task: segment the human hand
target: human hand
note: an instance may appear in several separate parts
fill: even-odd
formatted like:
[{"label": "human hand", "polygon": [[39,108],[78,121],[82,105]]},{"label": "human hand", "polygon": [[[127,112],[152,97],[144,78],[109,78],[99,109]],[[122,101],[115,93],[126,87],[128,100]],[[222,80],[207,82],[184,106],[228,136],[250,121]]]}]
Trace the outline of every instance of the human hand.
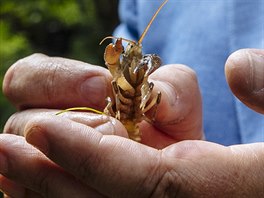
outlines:
[{"label": "human hand", "polygon": [[236,96],[245,104],[249,107],[258,112],[264,114],[264,50],[258,49],[243,49],[237,51],[230,55],[226,63],[225,71],[227,80],[231,89]]},{"label": "human hand", "polygon": [[[12,66],[6,74],[3,87],[3,91],[18,109],[24,110],[13,115],[6,124],[5,133],[10,133],[23,135],[24,128],[28,121],[37,116],[45,116],[53,115],[59,110],[49,110],[45,108],[66,108],[74,106],[89,106],[101,110],[105,105],[104,99],[107,95],[111,95],[111,89],[110,85],[111,77],[106,69],[89,65],[81,62],[58,58],[51,58],[40,54],[36,54],[19,61]],[[144,143],[159,148],[165,147],[167,145],[185,139],[199,139],[202,137],[201,110],[201,99],[194,72],[186,67],[181,65],[168,66],[169,72],[165,70],[158,72],[160,74],[152,75],[152,79],[156,79],[155,86],[156,90],[161,90],[163,95],[163,99],[158,110],[156,127],[154,127],[147,123],[142,123],[140,131],[144,130],[142,139]],[[60,116],[91,127],[104,134],[112,134],[127,137],[125,130],[119,122],[108,117],[86,113],[77,113],[69,112]],[[22,183],[27,180],[13,182],[13,188],[11,188],[11,192],[15,191],[17,184]],[[11,136],[10,138],[15,138],[17,142],[25,141],[18,137]],[[162,72],[169,73],[166,79],[160,75]],[[5,184],[11,184],[7,180],[6,176],[2,178]],[[35,153],[35,149],[29,149],[31,153]],[[10,136],[5,136],[4,141],[8,140]],[[5,149],[11,152],[16,147],[12,147],[13,149]],[[171,76],[172,70],[176,72]],[[189,92],[183,92],[186,88]],[[15,149],[16,153],[21,149]],[[36,107],[41,108],[45,109],[36,109]],[[165,132],[171,133],[171,136]],[[3,144],[5,146],[12,144]],[[187,125],[188,122],[193,124]],[[28,192],[33,193],[30,189]],[[174,128],[176,132],[173,134]]]},{"label": "human hand", "polygon": [[[0,173],[5,176],[0,176],[0,188],[6,193],[13,197],[105,197],[228,197],[263,197],[263,179],[264,151],[263,143],[256,144],[227,147],[204,141],[183,141],[169,146],[161,150],[155,149],[122,137],[110,135],[103,135],[96,130],[83,124],[72,121],[65,117],[41,115],[31,120],[25,127],[26,140],[19,136],[4,134],[0,136],[0,151],[5,157],[1,159]],[[106,127],[104,132],[108,132]]]},{"label": "human hand", "polygon": [[[138,191],[134,189],[142,190],[141,196],[144,197],[144,193],[148,194],[151,189],[157,193],[164,193],[165,188],[168,193],[174,193],[175,188],[179,190],[179,186],[181,187],[177,195],[182,195],[184,196],[189,195],[196,196],[209,195],[214,196],[215,194],[221,196],[221,192],[225,195],[231,195],[233,196],[245,193],[262,193],[261,188],[263,184],[261,183],[263,175],[259,174],[252,174],[258,171],[261,173],[260,167],[263,165],[263,161],[259,160],[259,155],[260,157],[261,155],[263,160],[262,144],[258,145],[250,145],[249,147],[245,146],[233,149],[210,143],[202,142],[183,142],[175,144],[160,151],[156,150],[153,158],[146,154],[148,153],[152,156],[153,150],[149,150],[150,148],[137,143],[126,140],[124,141],[129,141],[129,143],[123,142],[124,138],[121,138],[120,144],[124,146],[115,145],[115,142],[119,142],[116,136],[102,136],[108,139],[109,137],[116,141],[106,141],[109,149],[115,148],[114,150],[119,149],[122,154],[116,156],[114,152],[114,158],[106,156],[106,160],[103,156],[102,162],[105,161],[109,162],[109,158],[112,163],[117,165],[112,169],[118,171],[119,176],[124,176],[125,179],[127,174],[131,173],[127,180],[132,182],[136,180],[136,184],[141,184],[142,177],[137,180],[136,176],[138,172],[131,171],[128,165],[122,161],[121,168],[115,167],[120,164],[117,159],[121,156],[127,156],[132,157],[132,160],[127,159],[127,161],[132,167],[136,164],[141,164],[139,170],[143,170],[143,172],[147,172],[147,176],[140,171],[139,176],[146,177],[141,188],[136,185],[130,185],[121,179],[119,184],[114,182],[112,186],[107,185],[103,187],[101,185],[99,192],[112,196],[118,195],[122,196],[124,193],[132,196],[138,192]],[[55,117],[51,118],[46,117],[46,119],[38,118],[30,122],[33,123],[33,127],[36,124],[43,124],[49,126],[57,125],[57,123],[53,123]],[[162,165],[164,161],[165,166],[165,172],[159,171],[163,169],[158,168],[151,172],[151,168],[154,167],[155,169],[155,163],[159,164],[159,162],[155,156],[158,155],[164,156],[167,152],[173,154],[168,156],[169,160],[161,157]],[[37,191],[36,189],[40,189],[38,185],[40,183],[36,183],[35,188],[31,187],[31,188],[28,187],[30,184],[25,185],[25,176],[21,175],[21,172],[18,171],[17,178],[12,180],[19,181],[27,187],[26,189],[34,189],[34,191],[41,192],[41,190]],[[243,177],[245,171],[248,177],[252,175],[257,176],[242,182],[247,187],[241,186],[241,179],[233,176],[238,174],[238,175]],[[76,193],[77,191],[82,193],[81,187],[76,186],[74,189],[70,188],[67,189],[63,188],[68,193],[72,192]],[[60,193],[61,196],[63,192],[58,192],[57,188],[52,188],[47,188],[46,193]],[[14,149],[6,148],[6,153],[14,153],[18,154],[18,149]],[[252,168],[252,166],[249,168],[248,164],[244,163],[241,166],[241,162],[248,162],[254,164],[255,160],[257,160],[256,166]],[[157,186],[153,189],[153,185],[147,178],[153,179],[154,183],[157,181]],[[87,191],[83,192],[87,195],[86,193],[96,193],[90,189],[85,185]],[[17,189],[16,183],[12,183],[9,179],[10,185],[13,189]],[[10,154],[12,156],[11,159],[18,159],[18,162],[25,160],[20,159],[13,154],[13,156]],[[54,145],[59,140],[54,139],[52,135],[51,141]],[[104,180],[105,180],[104,176],[99,173],[96,176]],[[28,174],[30,175],[34,175],[33,169],[29,169]],[[106,169],[108,169],[108,166],[112,167],[110,163],[106,165],[101,165]],[[134,157],[133,152],[140,155],[139,159]],[[183,162],[185,161],[191,163],[182,163],[176,164],[175,161],[179,161]],[[147,163],[148,171],[144,171],[145,163]],[[63,177],[65,182],[64,186],[70,185],[66,181],[65,177]],[[30,148],[27,153],[35,153],[31,150],[35,148]],[[67,139],[69,135],[65,134],[60,134]],[[150,174],[153,172],[157,175],[157,176],[155,181],[154,175]],[[176,167],[180,167],[183,169],[171,169],[175,166]],[[45,119],[51,122],[41,123]],[[35,164],[34,162],[34,157],[29,160],[33,160],[33,162],[28,164]],[[228,182],[228,187],[225,181],[222,180],[226,178]],[[102,171],[111,174],[111,169],[108,171]],[[44,179],[48,184],[52,181]],[[237,170],[239,166],[239,173],[232,171]],[[109,189],[109,187],[111,192],[105,192],[105,190]],[[50,133],[44,130],[45,135]],[[99,152],[98,155],[100,156],[104,154]],[[55,153],[55,157],[61,157]],[[123,172],[127,167],[127,173]],[[215,183],[210,183],[212,180],[217,182]],[[97,189],[98,187],[93,187],[92,185],[92,189]],[[33,194],[33,191],[29,190],[27,191]],[[3,177],[2,179],[6,181],[7,178]],[[64,119],[62,118],[56,117],[55,119]],[[251,188],[248,182],[253,186],[255,186]],[[237,190],[238,184],[240,189],[242,190]],[[17,166],[22,168],[23,171],[25,167]],[[81,177],[77,173],[77,178]],[[60,132],[64,132],[64,130],[59,130]],[[90,163],[93,163],[92,157]],[[140,147],[136,146],[136,148],[133,146],[140,145]],[[26,127],[30,128],[30,124]],[[18,127],[16,131],[20,131]],[[30,143],[34,145],[34,141]],[[254,155],[254,159],[250,158]],[[120,188],[116,188],[116,186],[120,186]],[[17,127],[21,126],[18,123]],[[63,180],[60,177],[59,181]],[[26,144],[22,142],[23,146]],[[88,152],[90,147],[88,145]],[[75,136],[74,139],[78,140]],[[131,179],[132,176],[135,180]],[[239,155],[233,155],[234,153]],[[227,157],[221,157],[222,155]],[[168,162],[169,166],[165,162]],[[196,177],[197,174],[200,177]],[[252,196],[255,194],[249,194]],[[73,126],[72,122],[70,125]],[[69,121],[67,119],[67,124]],[[55,133],[56,135],[60,133]],[[29,143],[31,141],[28,139]],[[6,138],[3,139],[6,141]],[[87,129],[87,125],[85,128]],[[11,144],[11,148],[13,148]],[[95,170],[95,174],[97,173]],[[57,183],[61,183],[57,181]],[[248,194],[244,194],[245,196]],[[65,163],[68,164],[69,162]],[[95,194],[92,195],[96,196]]]},{"label": "human hand", "polygon": [[[8,71],[5,77],[3,87],[3,91],[8,98],[18,109],[47,108],[51,109],[66,108],[80,106],[86,106],[101,110],[106,106],[105,98],[112,95],[111,81],[112,77],[107,69],[90,65],[82,62],[59,58],[53,58],[38,54],[36,54],[19,61],[12,66]],[[195,74],[192,70],[185,66],[181,65],[169,65],[159,69],[149,77],[155,83],[154,92],[161,91],[162,95],[162,99],[159,105],[154,126],[146,122],[142,122],[140,126],[140,131],[142,131],[142,143],[157,148],[162,148],[172,143],[186,139],[200,139],[203,137],[202,128],[202,121],[201,98]],[[20,114],[16,114],[10,118],[7,124],[12,122],[12,120],[17,120],[19,116],[23,118],[25,116]],[[29,109],[27,115],[31,114]],[[13,133],[13,129],[8,133]]]}]

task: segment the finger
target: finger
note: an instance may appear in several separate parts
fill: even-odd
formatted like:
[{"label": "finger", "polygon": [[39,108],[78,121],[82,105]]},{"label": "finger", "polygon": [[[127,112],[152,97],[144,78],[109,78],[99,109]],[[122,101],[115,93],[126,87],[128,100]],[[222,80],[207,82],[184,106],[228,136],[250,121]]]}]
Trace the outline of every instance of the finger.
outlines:
[{"label": "finger", "polygon": [[[109,116],[85,112],[66,112],[56,116],[66,118],[93,128],[99,132],[103,134],[112,135],[117,135],[125,137],[128,137],[126,130],[121,123],[117,120]],[[51,116],[55,116],[55,114],[59,112],[59,110],[41,109],[28,109],[30,110],[25,110],[14,114],[9,118],[5,125],[3,132],[6,133],[19,135],[23,136],[26,124],[32,119],[37,116],[40,117]]]},{"label": "finger", "polygon": [[[153,73],[150,78],[154,83],[154,92],[161,91],[161,102],[158,106],[155,122],[155,128],[148,130],[142,130],[143,134],[142,141],[151,143],[147,141],[152,141],[152,144],[161,144],[161,139],[164,139],[164,142],[171,142],[171,138],[175,140],[194,139],[201,139],[203,135],[202,128],[202,113],[201,96],[198,85],[196,76],[193,70],[183,65],[167,65],[160,68]],[[163,132],[163,134],[158,134],[157,129]],[[143,123],[144,127],[148,125]]]},{"label": "finger", "polygon": [[[54,119],[46,117],[45,119],[36,118],[25,127],[27,131],[26,136],[27,141],[37,147],[51,159],[60,165],[87,184],[105,195],[112,197],[136,197],[140,195],[142,197],[149,197],[161,174],[160,165],[159,152],[156,150],[137,143],[131,140],[116,136],[103,135],[90,128],[88,128],[81,124],[74,122],[70,122],[63,118]],[[71,136],[72,133],[77,134],[76,136]]]},{"label": "finger", "polygon": [[18,61],[10,67],[5,76],[3,83],[3,92],[18,108],[23,109],[31,107],[60,108],[64,108],[76,106],[87,106],[99,109],[102,109],[105,105],[105,99],[111,92],[110,84],[111,78],[110,73],[104,68],[97,66],[93,66],[83,62],[67,59],[47,56],[39,54],[35,54]]},{"label": "finger", "polygon": [[260,113],[264,114],[264,50],[252,49],[243,49],[237,51],[230,55],[226,63],[225,68],[226,77],[229,85],[233,93],[245,104],[254,110]]},{"label": "finger", "polygon": [[[25,140],[23,137],[7,134],[2,134],[0,137],[0,153],[3,157],[1,159],[1,164],[0,173],[10,180],[17,183],[22,185],[27,188],[45,197],[83,197],[87,196],[102,197],[97,192],[82,183],[58,166],[46,158],[43,154],[33,147],[25,142]],[[19,193],[15,190],[19,190],[17,189],[13,189],[9,188],[12,192],[9,193]],[[26,189],[23,193],[29,193]],[[24,189],[19,189],[20,191],[22,193]],[[22,194],[22,197],[27,197]]]},{"label": "finger", "polygon": [[0,175],[0,188],[2,192],[11,197],[18,197],[24,194],[24,188],[20,185],[19,185],[12,181],[2,175]]},{"label": "finger", "polygon": [[16,198],[20,197],[33,198],[41,198],[43,197],[39,194],[31,190],[27,189],[20,185],[5,177],[1,175],[0,176],[0,188],[3,192],[5,195],[5,197],[9,197]]}]

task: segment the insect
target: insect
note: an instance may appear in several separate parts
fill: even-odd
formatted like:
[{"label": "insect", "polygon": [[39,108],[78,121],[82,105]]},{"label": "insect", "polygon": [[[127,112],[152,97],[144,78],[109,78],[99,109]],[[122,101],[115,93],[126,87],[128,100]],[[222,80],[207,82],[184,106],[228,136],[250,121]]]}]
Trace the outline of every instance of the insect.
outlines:
[{"label": "insect", "polygon": [[[137,42],[122,38],[117,38],[113,36],[109,36],[103,39],[100,44],[101,44],[107,39],[116,39],[115,43],[111,43],[106,47],[104,55],[105,64],[113,77],[112,86],[114,98],[107,97],[107,104],[104,110],[104,114],[117,118],[124,125],[128,132],[129,138],[139,142],[141,140],[141,136],[138,124],[143,120],[150,122],[154,122],[157,107],[161,99],[161,94],[159,91],[153,98],[152,93],[154,85],[152,82],[148,82],[149,75],[157,69],[161,64],[161,59],[156,54],[150,54],[142,55],[142,42],[147,32],[157,15],[168,0],[165,0],[158,9],[152,18]],[[61,113],[70,110],[89,110],[98,113],[98,111],[93,109],[83,107],[85,108],[75,108],[67,109],[58,113]],[[123,48],[122,42],[123,40],[129,43],[125,49]],[[146,113],[152,108],[152,114],[147,118]]]}]

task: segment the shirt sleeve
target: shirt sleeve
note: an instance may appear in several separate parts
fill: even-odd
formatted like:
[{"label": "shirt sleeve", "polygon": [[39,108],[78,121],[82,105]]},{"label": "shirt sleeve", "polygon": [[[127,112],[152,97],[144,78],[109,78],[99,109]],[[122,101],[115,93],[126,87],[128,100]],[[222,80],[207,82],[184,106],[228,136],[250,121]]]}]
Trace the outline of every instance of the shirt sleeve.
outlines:
[{"label": "shirt sleeve", "polygon": [[119,10],[119,14],[120,22],[121,22],[117,27],[114,32],[114,34],[115,36],[129,39],[133,40],[137,40],[139,36],[138,29],[138,17],[137,4],[136,0],[120,0],[119,7],[118,12]]}]

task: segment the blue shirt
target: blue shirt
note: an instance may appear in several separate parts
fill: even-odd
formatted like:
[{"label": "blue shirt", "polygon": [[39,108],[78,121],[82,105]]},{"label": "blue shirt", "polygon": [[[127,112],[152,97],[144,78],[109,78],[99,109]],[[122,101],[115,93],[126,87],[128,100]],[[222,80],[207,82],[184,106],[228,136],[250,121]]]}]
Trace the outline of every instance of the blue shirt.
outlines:
[{"label": "blue shirt", "polygon": [[[187,65],[196,71],[203,98],[204,129],[206,138],[209,141],[215,142],[226,145],[264,141],[264,116],[251,110],[233,96],[226,82],[224,72],[225,61],[231,53],[241,48],[264,48],[264,0],[191,0],[169,0],[157,17],[153,23],[143,42],[143,49],[144,53],[154,53],[159,55],[162,59],[164,64],[179,63]],[[163,0],[120,0],[119,12],[121,23],[115,31],[115,35],[119,37],[128,38],[137,41],[139,37],[149,22],[151,18]]]}]

